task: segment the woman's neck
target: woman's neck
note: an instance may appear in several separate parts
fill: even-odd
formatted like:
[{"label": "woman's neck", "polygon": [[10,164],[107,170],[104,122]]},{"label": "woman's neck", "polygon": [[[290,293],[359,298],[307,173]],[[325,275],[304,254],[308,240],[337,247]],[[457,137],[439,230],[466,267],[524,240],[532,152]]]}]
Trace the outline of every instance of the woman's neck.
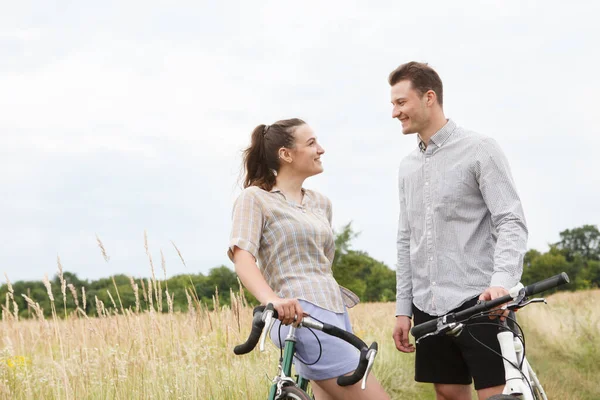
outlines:
[{"label": "woman's neck", "polygon": [[284,195],[288,201],[293,201],[299,204],[302,202],[303,195],[302,188],[303,183],[306,178],[303,178],[292,176],[286,174],[282,170],[282,173],[278,174],[276,178],[275,188],[279,189]]}]

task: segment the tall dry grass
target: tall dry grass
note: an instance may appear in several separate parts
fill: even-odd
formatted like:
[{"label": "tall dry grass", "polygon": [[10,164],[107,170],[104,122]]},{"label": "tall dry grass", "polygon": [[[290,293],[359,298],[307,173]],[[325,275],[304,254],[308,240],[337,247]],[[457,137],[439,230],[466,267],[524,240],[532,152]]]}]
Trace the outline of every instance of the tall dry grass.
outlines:
[{"label": "tall dry grass", "polygon": [[600,321],[600,289],[586,291],[557,293],[549,297],[547,305],[531,305],[518,313],[518,318],[524,327],[527,347],[527,355],[548,393],[549,399],[573,400],[578,399],[600,399]]},{"label": "tall dry grass", "polygon": [[[117,291],[117,299],[106,305],[96,298],[97,317],[84,313],[86,300],[85,288],[76,288],[60,279],[62,296],[66,296],[66,288],[75,299],[81,292],[81,307],[65,318],[58,318],[49,280],[44,279],[52,305],[52,316],[46,319],[38,304],[26,294],[14,293],[7,276],[9,293],[2,308],[2,321],[0,325],[0,398],[9,399],[266,399],[271,378],[277,373],[279,351],[270,345],[265,353],[255,351],[245,356],[235,356],[232,351],[234,345],[244,342],[250,330],[252,310],[243,297],[243,292],[231,293],[231,306],[220,306],[218,293],[214,299],[214,311],[199,303],[192,289],[187,292],[188,312],[173,312],[172,304],[173,298],[156,278],[151,254],[147,251],[153,274],[146,284],[141,280],[141,289],[132,278],[131,283],[136,295],[136,307],[124,310]],[[600,399],[600,303],[600,290],[573,293],[562,293],[550,296],[548,305],[533,305],[518,313],[525,329],[528,355],[551,399]],[[360,304],[349,311],[355,333],[367,342],[378,341],[380,350],[373,372],[394,399],[434,399],[433,391],[429,385],[418,384],[413,381],[413,355],[402,354],[395,350],[391,337],[394,309],[394,303]],[[19,320],[13,297],[20,295],[26,298],[33,320]],[[161,303],[164,299],[169,305],[167,313],[160,313],[151,305]],[[140,308],[139,296],[143,296],[150,305],[146,311]],[[103,257],[109,262],[104,245],[98,240]],[[59,259],[59,278],[63,274]]]},{"label": "tall dry grass", "polygon": [[[193,305],[189,312],[179,313],[126,310],[122,314],[119,306],[105,308],[100,317],[85,316],[79,312],[64,319],[54,318],[17,321],[9,317],[0,324],[1,349],[0,356],[0,398],[10,399],[265,399],[270,379],[276,372],[279,352],[271,345],[264,354],[256,351],[244,356],[234,356],[232,348],[246,339],[251,323],[251,309],[239,295],[233,294],[233,306],[224,306],[212,311]],[[525,329],[530,358],[551,399],[600,399],[600,386],[598,382],[598,346],[600,342],[600,290],[575,293],[563,293],[549,297],[549,306],[535,305],[519,313]],[[376,339],[381,345],[374,373],[394,399],[433,399],[431,387],[413,382],[413,357],[395,351],[390,336],[394,305],[390,303],[359,304],[351,313],[355,333],[369,342]]]},{"label": "tall dry grass", "polygon": [[[271,345],[265,353],[254,352],[244,356],[234,356],[232,348],[246,339],[251,323],[251,309],[240,295],[233,293],[233,306],[224,306],[210,312],[204,306],[197,307],[193,301],[191,311],[183,313],[144,311],[126,310],[122,314],[119,305],[104,308],[99,317],[86,316],[80,312],[65,319],[54,317],[45,319],[40,312],[36,320],[18,320],[8,318],[0,324],[1,349],[0,356],[0,397],[8,399],[147,399],[265,399],[270,380],[277,370],[279,352]],[[375,373],[385,386],[394,388],[395,398],[420,398],[422,387],[412,381],[411,357],[403,357],[395,351],[389,337],[389,325],[391,308],[389,304],[365,304],[357,307],[352,313],[356,333],[369,341],[378,340],[382,345]]]}]

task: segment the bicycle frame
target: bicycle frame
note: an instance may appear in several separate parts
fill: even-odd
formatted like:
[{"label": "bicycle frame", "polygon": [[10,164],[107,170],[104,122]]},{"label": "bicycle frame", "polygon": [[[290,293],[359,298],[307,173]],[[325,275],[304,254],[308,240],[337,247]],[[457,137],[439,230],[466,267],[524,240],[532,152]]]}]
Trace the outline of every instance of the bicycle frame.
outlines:
[{"label": "bicycle frame", "polygon": [[[278,394],[279,387],[277,383],[285,381],[290,382],[293,359],[295,353],[296,339],[295,333],[297,328],[291,326],[286,338],[283,353],[283,358],[280,365],[279,375],[274,379],[274,383],[271,387],[269,394],[268,400],[274,400]],[[298,374],[297,379],[294,383],[302,390],[307,391],[309,381]]]},{"label": "bicycle frame", "polygon": [[[524,355],[522,342],[510,331],[499,332],[497,336],[500,346],[504,364],[506,384],[502,394],[516,396],[522,396],[522,400],[534,400],[533,390],[537,389],[543,400],[547,400],[546,395],[535,373]],[[514,365],[521,365],[520,369],[516,369]]]}]

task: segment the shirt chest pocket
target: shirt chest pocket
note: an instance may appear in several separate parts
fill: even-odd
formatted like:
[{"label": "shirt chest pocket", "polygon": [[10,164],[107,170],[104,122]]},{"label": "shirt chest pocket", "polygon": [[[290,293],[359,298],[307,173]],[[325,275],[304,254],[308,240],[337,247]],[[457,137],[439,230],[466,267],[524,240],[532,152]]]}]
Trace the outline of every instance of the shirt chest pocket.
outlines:
[{"label": "shirt chest pocket", "polygon": [[439,176],[439,180],[436,186],[437,192],[437,199],[441,202],[447,204],[454,204],[459,203],[464,196],[468,193],[468,188],[465,183],[467,172],[460,168],[454,168],[442,172]]}]

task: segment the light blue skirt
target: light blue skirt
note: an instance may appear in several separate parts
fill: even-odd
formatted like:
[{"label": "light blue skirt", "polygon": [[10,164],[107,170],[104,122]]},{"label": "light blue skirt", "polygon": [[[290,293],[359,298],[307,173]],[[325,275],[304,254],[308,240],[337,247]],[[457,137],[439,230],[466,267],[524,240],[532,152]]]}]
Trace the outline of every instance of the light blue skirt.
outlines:
[{"label": "light blue skirt", "polygon": [[[350,344],[338,338],[313,329],[313,332],[304,327],[296,330],[296,355],[294,361],[296,372],[305,378],[311,380],[322,380],[334,378],[354,371],[358,365],[360,354],[359,350]],[[304,312],[323,322],[333,325],[352,333],[348,312],[336,313],[326,310],[304,300],[298,300]],[[283,347],[290,327],[281,324],[277,320],[270,333],[271,340],[278,347]],[[314,364],[319,356],[319,340],[321,344],[322,352],[320,359]]]}]

